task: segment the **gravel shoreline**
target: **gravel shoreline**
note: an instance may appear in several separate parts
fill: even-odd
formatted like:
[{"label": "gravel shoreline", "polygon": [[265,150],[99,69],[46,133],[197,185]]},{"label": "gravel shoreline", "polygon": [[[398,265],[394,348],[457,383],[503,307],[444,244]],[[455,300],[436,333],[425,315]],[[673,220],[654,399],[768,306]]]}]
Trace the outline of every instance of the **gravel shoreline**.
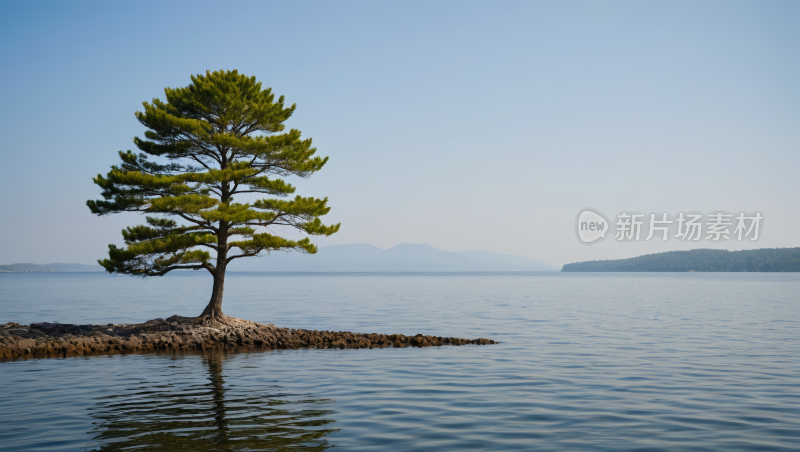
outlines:
[{"label": "gravel shoreline", "polygon": [[139,324],[80,325],[53,323],[35,323],[27,326],[12,322],[0,325],[0,360],[116,354],[168,351],[219,350],[234,351],[311,348],[322,349],[335,348],[342,349],[422,347],[465,344],[485,345],[498,343],[488,339],[470,339],[424,335],[408,336],[400,334],[366,334],[337,331],[324,331],[282,328],[227,316],[210,319],[206,318],[183,317],[175,315],[166,319],[156,319]]}]

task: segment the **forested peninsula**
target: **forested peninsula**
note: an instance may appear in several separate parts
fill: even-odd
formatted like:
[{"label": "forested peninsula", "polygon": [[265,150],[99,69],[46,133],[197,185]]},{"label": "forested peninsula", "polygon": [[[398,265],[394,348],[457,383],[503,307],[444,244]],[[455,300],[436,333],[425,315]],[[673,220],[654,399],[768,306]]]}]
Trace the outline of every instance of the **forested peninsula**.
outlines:
[{"label": "forested peninsula", "polygon": [[700,249],[688,251],[675,251],[645,255],[628,259],[591,261],[567,264],[562,268],[562,272],[796,272],[800,271],[800,248],[773,248],[769,249],[734,251],[711,249]]}]

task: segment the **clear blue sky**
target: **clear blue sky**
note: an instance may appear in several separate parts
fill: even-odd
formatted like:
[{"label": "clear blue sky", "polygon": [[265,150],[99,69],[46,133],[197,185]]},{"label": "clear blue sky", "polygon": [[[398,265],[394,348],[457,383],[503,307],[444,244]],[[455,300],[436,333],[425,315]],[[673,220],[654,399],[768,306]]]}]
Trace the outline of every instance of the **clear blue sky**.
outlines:
[{"label": "clear blue sky", "polygon": [[677,242],[620,244],[608,240],[591,248],[577,244],[572,227],[577,210],[589,206],[611,215],[623,210],[675,213],[690,210],[762,211],[766,219],[763,239],[755,244],[726,243],[723,248],[800,246],[800,176],[800,1],[725,1],[599,2],[468,2],[464,1],[388,2],[5,2],[0,17],[2,163],[0,167],[2,263],[92,262],[105,256],[107,243],[121,244],[120,229],[143,220],[135,215],[94,218],[83,203],[100,195],[90,178],[117,162],[117,150],[133,149],[132,138],[144,132],[133,114],[145,100],[163,96],[163,87],[187,86],[190,74],[217,69],[237,69],[258,79],[299,107],[290,124],[314,139],[320,153],[331,157],[328,167],[307,181],[296,181],[300,194],[330,197],[329,221],[342,222],[341,233],[316,242],[322,246],[344,243],[368,243],[385,248],[404,242],[426,243],[448,251],[481,250],[532,257],[555,265],[584,260],[617,258],[667,250],[698,247]]}]

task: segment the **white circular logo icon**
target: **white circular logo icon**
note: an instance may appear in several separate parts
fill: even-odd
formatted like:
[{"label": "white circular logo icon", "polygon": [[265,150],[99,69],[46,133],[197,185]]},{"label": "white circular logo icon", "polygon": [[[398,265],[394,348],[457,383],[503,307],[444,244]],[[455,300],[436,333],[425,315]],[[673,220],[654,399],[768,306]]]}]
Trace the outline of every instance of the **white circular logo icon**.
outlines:
[{"label": "white circular logo icon", "polygon": [[591,208],[587,208],[580,211],[576,219],[576,234],[579,241],[584,244],[593,244],[603,240],[605,238],[610,226],[608,221],[602,213]]}]

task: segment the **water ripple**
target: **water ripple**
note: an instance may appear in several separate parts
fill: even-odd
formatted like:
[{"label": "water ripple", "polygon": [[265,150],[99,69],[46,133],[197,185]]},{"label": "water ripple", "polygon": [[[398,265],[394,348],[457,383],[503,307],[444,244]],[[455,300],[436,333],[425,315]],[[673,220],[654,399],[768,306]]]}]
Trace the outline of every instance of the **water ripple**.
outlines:
[{"label": "water ripple", "polygon": [[[787,451],[800,449],[800,275],[579,275],[272,275],[233,275],[226,285],[227,314],[291,327],[376,332],[416,333],[500,339],[501,345],[381,350],[305,350],[223,355],[141,355],[38,360],[0,364],[0,450],[110,451],[115,450],[321,450],[333,446],[346,450],[438,451],[487,450],[599,451]],[[195,276],[167,277],[149,284],[99,276],[43,277],[0,275],[0,310],[7,319],[26,323],[57,320],[76,323],[146,319],[155,315],[190,314],[204,303]],[[120,313],[121,295],[136,311]],[[74,318],[57,317],[66,301]],[[30,303],[18,303],[24,293]],[[169,311],[153,315],[173,303]]]}]

